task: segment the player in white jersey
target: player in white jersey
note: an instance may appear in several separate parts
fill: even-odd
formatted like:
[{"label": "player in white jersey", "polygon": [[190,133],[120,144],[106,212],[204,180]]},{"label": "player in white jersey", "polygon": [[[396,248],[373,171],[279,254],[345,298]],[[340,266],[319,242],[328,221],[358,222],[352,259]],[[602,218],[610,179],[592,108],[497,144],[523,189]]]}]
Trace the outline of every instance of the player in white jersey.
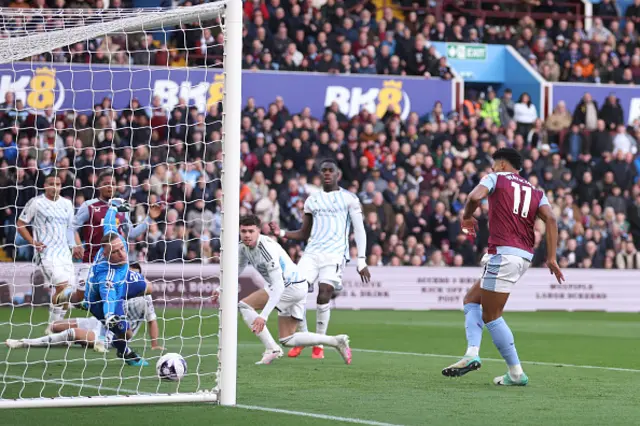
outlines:
[{"label": "player in white jersey", "polygon": [[[114,336],[99,320],[92,316],[85,318],[76,318],[67,320],[57,321],[52,324],[52,334],[37,338],[19,339],[9,339],[5,341],[6,346],[13,349],[35,347],[45,347],[73,343],[93,348],[97,352],[106,352],[111,346],[111,342]],[[157,350],[164,350],[158,343],[158,332],[157,318],[154,308],[152,299],[150,295],[127,300],[125,307],[125,314],[131,327],[132,337],[136,335],[142,324],[146,321],[152,349]]]},{"label": "player in white jersey", "polygon": [[[336,162],[332,160],[324,160],[320,165],[323,181],[323,190],[313,194],[305,201],[303,222],[301,230],[284,232],[275,222],[270,224],[271,232],[282,238],[308,242],[298,266],[302,271],[311,287],[318,283],[316,334],[326,334],[330,317],[330,303],[335,291],[342,290],[342,277],[345,265],[349,258],[349,238],[351,225],[353,225],[358,256],[357,263],[357,270],[364,282],[369,282],[370,274],[366,262],[366,235],[360,202],[356,196],[338,185],[341,173]],[[312,359],[324,359],[323,347],[317,346],[312,349]],[[298,357],[303,347],[294,347],[289,353],[289,357]],[[301,331],[307,331],[305,318],[301,324]]]},{"label": "player in white jersey", "polygon": [[[285,346],[304,346],[326,345],[336,348],[347,364],[351,364],[351,354],[348,335],[329,336],[306,332],[295,332],[303,317],[308,286],[305,278],[283,248],[270,237],[260,234],[260,219],[253,214],[240,218],[239,274],[248,265],[252,265],[266,281],[266,287],[256,291],[239,302],[238,307],[245,322],[265,346],[265,351],[261,360],[256,364],[268,364],[283,355],[283,351],[274,340],[266,326],[269,315],[274,309],[278,311],[278,320],[279,340]],[[215,291],[213,297],[214,303],[219,298],[219,292]],[[261,314],[256,313],[256,309],[262,309]]]},{"label": "player in white jersey", "polygon": [[[44,194],[30,200],[25,207],[17,221],[17,230],[26,241],[36,249],[34,260],[39,266],[48,284],[54,288],[49,314],[49,323],[46,333],[50,332],[51,323],[64,319],[67,310],[57,302],[58,295],[68,286],[73,284],[75,272],[73,264],[72,253],[79,254],[81,250],[80,240],[76,239],[73,225],[74,209],[71,201],[60,196],[61,186],[61,179],[53,173],[45,178],[44,187]],[[27,226],[31,227],[31,232]]]}]

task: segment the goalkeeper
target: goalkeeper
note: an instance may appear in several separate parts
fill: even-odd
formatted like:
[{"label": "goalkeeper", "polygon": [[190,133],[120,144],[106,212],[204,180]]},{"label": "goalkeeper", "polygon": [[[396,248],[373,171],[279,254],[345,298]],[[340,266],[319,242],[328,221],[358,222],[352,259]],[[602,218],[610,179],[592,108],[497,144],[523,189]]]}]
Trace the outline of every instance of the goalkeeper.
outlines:
[{"label": "goalkeeper", "polygon": [[123,358],[128,365],[135,366],[147,366],[148,362],[136,354],[128,345],[128,341],[132,336],[131,327],[125,316],[124,305],[128,299],[151,293],[151,287],[141,275],[129,270],[128,253],[128,243],[118,232],[116,218],[117,212],[128,211],[128,206],[120,199],[112,199],[109,203],[109,207],[103,222],[103,236],[100,248],[91,267],[85,291],[85,301],[91,314],[99,320],[114,334],[112,344],[117,350],[118,357]]}]

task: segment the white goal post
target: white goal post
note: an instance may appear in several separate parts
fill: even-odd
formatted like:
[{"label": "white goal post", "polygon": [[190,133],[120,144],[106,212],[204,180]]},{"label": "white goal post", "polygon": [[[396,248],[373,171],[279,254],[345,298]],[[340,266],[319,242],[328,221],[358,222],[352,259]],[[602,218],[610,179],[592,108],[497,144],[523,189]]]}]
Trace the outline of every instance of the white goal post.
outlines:
[{"label": "white goal post", "polygon": [[[216,313],[210,302],[210,294],[203,291],[205,279],[212,280],[204,264],[181,263],[170,267],[180,269],[174,282],[184,296],[173,296],[155,300],[163,340],[173,353],[191,347],[195,351],[186,357],[189,377],[181,382],[162,382],[156,377],[155,364],[161,353],[154,354],[145,342],[144,329],[138,335],[138,346],[143,347],[151,365],[143,368],[125,366],[112,349],[100,359],[90,350],[75,347],[9,350],[2,345],[5,338],[34,337],[44,333],[42,318],[47,308],[17,299],[18,289],[25,286],[20,270],[37,267],[31,264],[3,263],[0,280],[10,276],[3,284],[15,300],[7,305],[0,300],[0,326],[6,330],[0,343],[0,408],[52,407],[206,402],[230,406],[236,405],[237,337],[239,200],[241,127],[242,28],[243,18],[242,0],[221,0],[194,6],[171,9],[94,10],[52,9],[0,9],[0,106],[6,93],[15,89],[25,108],[36,120],[54,105],[38,103],[44,97],[39,91],[55,90],[33,84],[27,88],[20,80],[31,69],[49,66],[63,68],[91,91],[95,72],[109,72],[113,81],[100,89],[98,104],[110,86],[112,97],[127,95],[132,98],[138,87],[132,87],[135,76],[145,72],[190,73],[203,69],[209,84],[222,81],[221,107],[220,142],[221,155],[204,165],[218,171],[216,179],[221,187],[220,208],[221,225],[219,237],[220,267],[215,271],[221,288],[220,307]],[[123,65],[112,62],[93,65],[90,57],[96,52],[81,52],[90,58],[81,71],[76,71],[72,49],[64,51],[72,59],[66,62],[52,60],[60,51],[78,43],[86,44],[118,33],[126,40],[133,33],[158,34],[184,31],[185,26],[200,32],[212,27],[223,36],[222,73],[207,72],[214,65],[208,62],[186,63],[181,68],[141,66],[130,61]],[[187,279],[200,278],[199,295],[186,294]],[[167,284],[166,263],[150,267],[162,270],[153,283]],[[130,70],[131,84],[123,90],[115,83]],[[50,128],[42,128],[37,123],[30,125],[37,138]],[[68,94],[70,89],[67,85],[67,102],[74,102],[79,93]],[[18,208],[17,198],[0,206]],[[122,49],[126,55],[135,52],[127,43]],[[189,57],[191,47],[182,46],[185,56]],[[185,301],[192,302],[193,311],[187,310]],[[197,84],[190,89],[201,92],[202,88]],[[74,199],[80,191],[73,185]],[[12,31],[3,34],[3,24]],[[182,308],[167,308],[171,302]],[[48,27],[46,22],[56,22],[55,27]],[[52,168],[58,167],[54,158]],[[105,54],[111,55],[108,45]],[[188,329],[196,331],[189,336]]]}]

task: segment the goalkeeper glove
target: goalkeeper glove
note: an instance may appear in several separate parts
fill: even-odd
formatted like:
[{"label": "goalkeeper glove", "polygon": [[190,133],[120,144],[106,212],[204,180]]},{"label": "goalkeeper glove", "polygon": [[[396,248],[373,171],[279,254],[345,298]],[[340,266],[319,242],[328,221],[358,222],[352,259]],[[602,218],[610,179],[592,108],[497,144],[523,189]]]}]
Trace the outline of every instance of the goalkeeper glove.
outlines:
[{"label": "goalkeeper glove", "polygon": [[127,200],[120,198],[112,198],[109,203],[111,207],[116,207],[118,212],[123,212],[127,213],[131,211],[131,206],[128,202]]},{"label": "goalkeeper glove", "polygon": [[105,325],[109,330],[114,331],[114,329],[123,333],[126,331],[126,316],[115,315],[113,314],[106,317],[105,321]]}]

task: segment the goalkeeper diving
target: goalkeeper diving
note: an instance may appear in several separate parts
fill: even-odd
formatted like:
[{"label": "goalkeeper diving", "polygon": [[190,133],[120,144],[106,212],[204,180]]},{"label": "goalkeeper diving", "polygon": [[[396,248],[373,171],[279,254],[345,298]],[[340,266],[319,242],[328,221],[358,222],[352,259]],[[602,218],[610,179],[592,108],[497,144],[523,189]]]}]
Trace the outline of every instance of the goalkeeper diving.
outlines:
[{"label": "goalkeeper diving", "polygon": [[116,216],[119,211],[125,211],[129,208],[121,199],[112,199],[109,203],[109,207],[103,223],[103,236],[100,248],[91,267],[85,290],[85,303],[93,316],[102,322],[107,329],[113,333],[112,346],[116,348],[118,357],[123,358],[128,365],[135,366],[147,366],[148,362],[139,356],[129,347],[128,342],[132,336],[131,323],[127,321],[125,313],[126,300],[152,293],[152,288],[140,274],[129,269],[128,254],[128,243],[124,237],[119,234],[116,220]]},{"label": "goalkeeper diving", "polygon": [[[111,348],[114,335],[94,316],[86,318],[75,318],[57,321],[51,324],[51,333],[41,337],[17,339],[7,339],[4,344],[11,349],[37,347],[44,347],[75,344],[85,347],[92,348],[97,352],[104,353]],[[156,315],[151,294],[126,300],[125,311],[134,338],[144,323],[146,323],[152,350],[165,350],[158,342],[159,332]],[[138,263],[131,263],[129,267],[130,272],[141,273],[141,269]],[[84,290],[76,290],[76,294],[72,295],[74,299],[83,300],[84,296]]]}]

